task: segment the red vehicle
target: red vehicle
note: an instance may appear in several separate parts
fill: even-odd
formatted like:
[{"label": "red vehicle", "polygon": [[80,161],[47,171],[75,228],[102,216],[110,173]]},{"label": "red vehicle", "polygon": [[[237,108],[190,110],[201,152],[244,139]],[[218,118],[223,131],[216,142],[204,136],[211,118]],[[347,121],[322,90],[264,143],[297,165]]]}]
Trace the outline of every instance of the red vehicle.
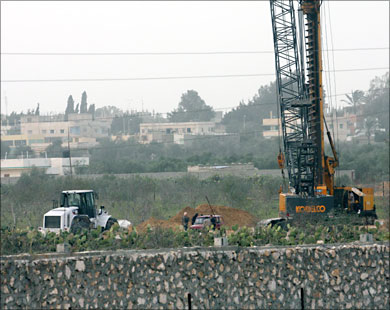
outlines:
[{"label": "red vehicle", "polygon": [[201,215],[196,218],[194,225],[192,225],[191,224],[190,229],[195,229],[199,230],[204,228],[206,226],[211,226],[212,224],[211,218],[214,217],[215,219],[215,221],[216,229],[220,229],[221,226],[224,225],[223,217],[219,215]]}]

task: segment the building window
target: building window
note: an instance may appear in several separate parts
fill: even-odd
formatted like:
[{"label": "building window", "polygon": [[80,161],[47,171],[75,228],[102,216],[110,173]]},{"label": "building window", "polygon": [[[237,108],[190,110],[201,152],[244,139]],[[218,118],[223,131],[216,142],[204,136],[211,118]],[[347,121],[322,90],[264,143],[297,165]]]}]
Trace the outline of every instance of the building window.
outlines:
[{"label": "building window", "polygon": [[74,142],[79,142],[79,138],[74,138]]},{"label": "building window", "polygon": [[4,174],[4,177],[10,177],[10,174]]},{"label": "building window", "polygon": [[27,118],[27,122],[30,122],[28,123],[32,122],[32,119],[31,118]]},{"label": "building window", "polygon": [[343,129],[343,124],[340,124],[339,128],[340,126],[340,129]]},{"label": "building window", "polygon": [[65,133],[65,131],[66,130],[62,129],[61,128],[60,133],[64,134],[62,133]]},{"label": "building window", "polygon": [[28,130],[28,134],[31,135],[32,134],[32,130]]},{"label": "building window", "polygon": [[46,134],[47,132],[47,130],[42,130],[42,134]]},{"label": "building window", "polygon": [[51,132],[49,133],[54,134],[55,132],[55,130],[53,129],[49,131]]},{"label": "building window", "polygon": [[70,132],[71,134],[75,134],[79,135],[80,133],[80,127],[78,126],[74,127],[70,127]]},{"label": "building window", "polygon": [[187,133],[191,133],[191,128],[187,128]]}]

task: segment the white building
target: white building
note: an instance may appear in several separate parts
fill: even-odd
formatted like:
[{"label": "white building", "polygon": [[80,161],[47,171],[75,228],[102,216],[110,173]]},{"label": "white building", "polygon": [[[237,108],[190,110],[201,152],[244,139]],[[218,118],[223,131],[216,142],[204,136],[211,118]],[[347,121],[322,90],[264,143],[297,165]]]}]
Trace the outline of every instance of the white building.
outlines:
[{"label": "white building", "polygon": [[55,175],[70,175],[70,163],[72,164],[72,172],[75,172],[76,167],[85,166],[89,165],[89,157],[72,157],[70,161],[69,158],[31,158],[9,159],[1,159],[1,178],[16,177],[20,177],[23,173],[27,173],[31,171],[33,167],[40,168],[45,170],[46,174]]},{"label": "white building", "polygon": [[[353,124],[353,120],[356,115],[338,116],[334,118],[328,115],[325,117],[328,127],[329,131],[333,134],[334,133],[336,137],[333,137],[334,140],[338,139],[340,141],[349,141],[354,134],[354,126],[352,129]],[[278,127],[279,129],[279,136],[282,136],[281,126],[281,122],[280,118],[273,117],[271,111],[270,118],[264,118],[262,123],[263,127],[263,136],[266,138],[278,137]],[[292,131],[288,128],[287,131],[289,133]]]},{"label": "white building", "polygon": [[140,143],[161,142],[173,142],[181,144],[184,144],[184,141],[188,139],[189,136],[200,135],[216,135],[224,133],[224,127],[214,122],[176,122],[172,123],[140,123]]}]

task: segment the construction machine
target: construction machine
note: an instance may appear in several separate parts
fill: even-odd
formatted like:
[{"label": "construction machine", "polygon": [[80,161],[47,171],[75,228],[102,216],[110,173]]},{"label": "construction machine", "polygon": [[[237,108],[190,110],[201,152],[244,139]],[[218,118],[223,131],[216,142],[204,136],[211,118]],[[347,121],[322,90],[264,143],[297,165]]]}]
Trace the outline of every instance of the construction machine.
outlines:
[{"label": "construction machine", "polygon": [[[334,183],[335,168],[339,165],[338,155],[324,116],[324,95],[322,73],[322,58],[320,10],[322,0],[300,0],[297,21],[293,0],[270,0],[275,58],[278,111],[280,119],[280,137],[278,162],[284,178],[286,169],[288,176],[288,182],[281,190],[279,196],[279,217],[286,219],[292,219],[300,214],[304,217],[310,214],[319,214],[328,215],[337,210],[344,210],[375,219],[376,215],[372,188],[343,187],[336,187]],[[324,138],[325,128],[333,156],[325,155]]]},{"label": "construction machine", "polygon": [[97,228],[104,230],[110,229],[112,225],[118,222],[117,220],[110,215],[104,210],[104,206],[101,206],[99,211],[96,210],[96,204],[97,194],[92,190],[69,190],[61,192],[60,207],[57,207],[58,201],[53,201],[53,209],[44,214],[43,221],[43,226],[37,229],[44,234],[48,232],[53,232],[58,233],[62,231],[69,231],[77,233],[82,229]]}]

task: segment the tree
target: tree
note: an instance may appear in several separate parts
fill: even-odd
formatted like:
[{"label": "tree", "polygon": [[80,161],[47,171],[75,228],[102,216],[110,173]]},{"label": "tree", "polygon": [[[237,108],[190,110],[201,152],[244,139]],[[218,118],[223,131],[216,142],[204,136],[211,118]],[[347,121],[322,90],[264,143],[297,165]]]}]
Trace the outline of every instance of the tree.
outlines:
[{"label": "tree", "polygon": [[88,112],[87,105],[87,95],[85,90],[82,94],[81,102],[80,107],[80,113],[86,113]]},{"label": "tree", "polygon": [[388,135],[389,129],[389,84],[389,72],[380,77],[375,77],[370,83],[370,87],[367,96],[367,102],[364,106],[364,114],[368,116],[374,116],[378,118],[378,125],[382,128],[386,129]]},{"label": "tree", "polygon": [[14,111],[12,111],[10,115],[7,116],[7,123],[10,125],[18,125],[16,124],[20,123],[20,119],[23,114],[23,112],[19,113],[18,113]]},{"label": "tree", "polygon": [[341,101],[346,103],[349,105],[353,106],[353,110],[355,115],[357,114],[357,109],[356,109],[359,104],[363,103],[365,96],[364,92],[360,90],[354,90],[356,91],[351,90],[351,95],[347,94],[345,95],[347,98],[347,100],[341,100]]},{"label": "tree", "polygon": [[37,107],[35,111],[35,115],[39,115],[40,113],[39,107],[39,103],[37,103]]},{"label": "tree", "polygon": [[226,131],[234,133],[243,132],[249,133],[252,132],[261,134],[262,130],[262,119],[270,117],[270,111],[277,118],[277,107],[276,86],[275,82],[272,82],[268,85],[262,85],[252,99],[248,100],[247,104],[243,101],[240,102],[238,107],[225,114],[221,124],[226,125]]},{"label": "tree", "polygon": [[79,102],[76,106],[75,110],[74,108],[74,113],[79,113]]},{"label": "tree", "polygon": [[71,113],[74,113],[74,101],[72,96],[71,94],[68,98],[67,102],[67,106],[65,111],[65,115],[67,115]]},{"label": "tree", "polygon": [[168,113],[168,117],[171,122],[178,122],[201,121],[209,121],[215,116],[215,112],[211,106],[206,105],[205,101],[201,98],[197,92],[193,90],[188,90],[186,93],[182,94],[181,99],[177,108],[172,113]]},{"label": "tree", "polygon": [[44,150],[47,152],[47,156],[50,157],[63,157],[63,153],[66,149],[62,147],[62,140],[60,139],[56,140],[55,140]]},{"label": "tree", "polygon": [[1,140],[1,158],[4,158],[6,153],[9,154],[10,150],[10,147],[9,146],[5,141]]},{"label": "tree", "polygon": [[139,126],[141,122],[142,124],[142,118],[140,115],[136,114],[131,114],[127,112],[121,116],[115,116],[112,121],[111,126],[111,133],[114,134],[125,134],[123,133],[134,134],[139,133]]},{"label": "tree", "polygon": [[92,114],[92,118],[94,119],[95,113],[95,104],[91,104],[88,109],[88,113],[91,114]]},{"label": "tree", "polygon": [[119,116],[123,114],[123,111],[120,109],[114,106],[104,106],[104,107],[96,109],[95,113],[96,117],[102,117],[115,116]]}]

